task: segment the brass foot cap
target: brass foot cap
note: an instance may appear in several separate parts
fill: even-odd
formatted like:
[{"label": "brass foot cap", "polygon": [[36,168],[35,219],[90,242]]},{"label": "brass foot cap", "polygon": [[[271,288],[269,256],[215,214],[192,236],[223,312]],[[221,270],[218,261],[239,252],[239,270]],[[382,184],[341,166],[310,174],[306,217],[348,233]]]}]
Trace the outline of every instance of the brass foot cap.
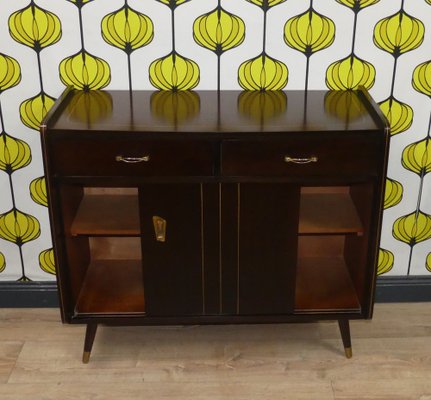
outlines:
[{"label": "brass foot cap", "polygon": [[347,347],[346,346],[345,351],[346,358],[350,358],[348,359],[352,358],[352,347]]},{"label": "brass foot cap", "polygon": [[84,351],[83,355],[82,362],[86,364],[89,363],[90,358],[90,354],[92,354],[88,351]]}]

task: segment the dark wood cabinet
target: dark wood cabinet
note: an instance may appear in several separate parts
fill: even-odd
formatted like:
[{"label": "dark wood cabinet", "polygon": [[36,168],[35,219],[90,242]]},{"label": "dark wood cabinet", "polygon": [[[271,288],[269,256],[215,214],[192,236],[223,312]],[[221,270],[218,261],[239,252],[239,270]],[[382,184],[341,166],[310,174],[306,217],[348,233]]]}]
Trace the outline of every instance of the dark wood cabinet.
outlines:
[{"label": "dark wood cabinet", "polygon": [[338,320],[347,356],[352,355],[348,320],[372,317],[373,302],[389,135],[388,124],[365,90],[342,92],[184,92],[180,93],[109,91],[83,92],[67,89],[45,119],[41,128],[63,322],[88,324],[83,360],[87,362],[98,324],[192,324],[297,322],[324,319]]},{"label": "dark wood cabinet", "polygon": [[[232,276],[237,286],[226,290],[227,303],[230,307],[228,312],[239,315],[280,314],[291,314],[294,309],[297,231],[298,221],[298,187],[281,183],[241,183],[232,185],[234,204],[225,204],[227,211],[231,213],[231,219],[226,218],[223,222],[232,229],[232,235],[225,234],[222,239],[228,240],[236,256],[228,258],[225,269],[236,272],[236,276]],[[228,299],[233,297],[236,292],[236,303],[233,308]]]},{"label": "dark wood cabinet", "polygon": [[183,183],[179,184],[148,184],[142,187],[141,193],[142,246],[145,296],[146,300],[146,311],[148,316],[203,315],[205,307],[204,300],[202,249],[203,240],[202,223],[202,188],[200,184],[194,183]]}]

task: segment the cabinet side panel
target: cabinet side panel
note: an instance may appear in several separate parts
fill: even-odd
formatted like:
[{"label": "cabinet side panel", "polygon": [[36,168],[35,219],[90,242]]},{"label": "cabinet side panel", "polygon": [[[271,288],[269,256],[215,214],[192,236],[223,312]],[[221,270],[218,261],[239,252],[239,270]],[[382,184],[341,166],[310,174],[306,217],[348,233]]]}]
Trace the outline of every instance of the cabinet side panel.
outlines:
[{"label": "cabinet side panel", "polygon": [[374,251],[372,244],[376,242],[376,232],[372,231],[373,221],[378,218],[379,211],[373,207],[374,197],[373,183],[366,183],[352,186],[350,191],[351,197],[357,210],[363,226],[363,236],[350,236],[346,237],[344,256],[359,300],[362,308],[369,308],[368,290],[369,282],[372,282],[370,275],[374,269],[372,262],[373,258],[371,253]]},{"label": "cabinet side panel", "polygon": [[[61,221],[62,227],[55,230],[56,243],[58,244],[57,253],[59,256],[59,269],[61,270],[60,281],[62,292],[66,293],[70,293],[70,299],[67,304],[63,304],[68,315],[72,315],[78,297],[83,283],[90,259],[90,254],[88,238],[84,237],[71,237],[71,229],[75,216],[83,195],[83,187],[77,186],[59,185],[60,196],[59,197],[61,213],[57,218],[57,221]],[[64,250],[62,245],[64,242]]]}]

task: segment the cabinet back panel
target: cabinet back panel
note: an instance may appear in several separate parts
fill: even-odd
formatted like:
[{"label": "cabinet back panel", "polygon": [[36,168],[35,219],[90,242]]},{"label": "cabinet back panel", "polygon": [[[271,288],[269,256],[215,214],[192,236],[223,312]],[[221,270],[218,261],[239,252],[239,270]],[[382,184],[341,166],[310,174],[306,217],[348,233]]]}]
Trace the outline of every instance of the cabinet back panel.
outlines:
[{"label": "cabinet back panel", "polygon": [[89,240],[91,256],[92,260],[102,259],[111,260],[141,260],[141,242],[139,237],[90,237]]}]

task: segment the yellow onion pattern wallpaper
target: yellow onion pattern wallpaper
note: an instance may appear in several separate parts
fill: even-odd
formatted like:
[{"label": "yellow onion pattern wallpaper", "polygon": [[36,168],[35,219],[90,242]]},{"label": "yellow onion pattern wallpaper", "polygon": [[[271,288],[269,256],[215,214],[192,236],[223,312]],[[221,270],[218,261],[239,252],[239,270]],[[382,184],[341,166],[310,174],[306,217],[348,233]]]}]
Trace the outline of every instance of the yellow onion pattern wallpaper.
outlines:
[{"label": "yellow onion pattern wallpaper", "polygon": [[[186,117],[199,105],[199,100],[190,89],[244,89],[239,106],[246,110],[263,99],[277,105],[282,94],[279,90],[310,89],[350,90],[362,85],[368,88],[391,123],[391,150],[385,194],[385,208],[378,270],[379,274],[400,275],[431,275],[431,52],[431,5],[429,0],[94,0],[0,0],[0,281],[42,281],[54,279],[55,267],[48,220],[46,187],[43,172],[38,124],[67,84],[72,85],[97,105],[97,99],[84,94],[96,89],[149,89],[163,91],[154,94],[153,111],[170,118],[174,104],[166,91],[178,91],[193,102],[180,113]],[[95,106],[95,114],[105,112]]]}]

